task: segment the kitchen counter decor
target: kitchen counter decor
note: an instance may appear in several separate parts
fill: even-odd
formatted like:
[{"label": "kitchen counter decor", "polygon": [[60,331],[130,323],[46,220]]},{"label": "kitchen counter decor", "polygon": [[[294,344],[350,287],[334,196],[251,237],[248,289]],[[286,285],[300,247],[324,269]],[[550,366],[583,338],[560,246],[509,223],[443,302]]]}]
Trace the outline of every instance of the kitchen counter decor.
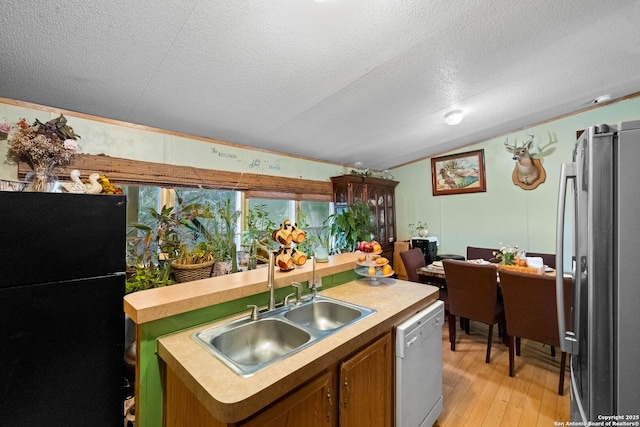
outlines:
[{"label": "kitchen counter decor", "polygon": [[280,226],[280,228],[272,232],[272,238],[282,247],[275,253],[276,263],[281,271],[290,271],[294,269],[296,265],[301,266],[305,264],[308,256],[303,252],[297,249],[295,245],[303,242],[306,237],[306,233],[302,230],[297,228],[297,224],[292,224],[290,220],[286,219]]},{"label": "kitchen counter decor", "polygon": [[62,115],[45,123],[40,122],[37,118],[31,126],[23,117],[17,124],[12,126],[8,136],[8,144],[7,159],[12,163],[26,162],[33,171],[27,175],[27,181],[31,182],[26,190],[43,192],[50,191],[50,184],[57,180],[52,170],[58,165],[64,165],[69,163],[78,148],[77,139],[80,138],[67,123],[66,118]]}]

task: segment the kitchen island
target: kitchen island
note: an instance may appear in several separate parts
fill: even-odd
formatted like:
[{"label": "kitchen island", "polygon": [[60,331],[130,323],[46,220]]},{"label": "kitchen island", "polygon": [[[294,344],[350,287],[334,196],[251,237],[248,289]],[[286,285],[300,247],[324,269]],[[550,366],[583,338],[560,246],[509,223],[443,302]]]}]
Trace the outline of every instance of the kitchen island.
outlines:
[{"label": "kitchen island", "polygon": [[[239,376],[193,340],[191,334],[228,320],[217,321],[209,325],[203,325],[163,337],[158,340],[158,355],[163,361],[172,384],[179,380],[181,393],[166,393],[177,399],[190,399],[189,394],[196,398],[188,403],[165,400],[170,418],[175,406],[187,408],[192,415],[195,401],[223,426],[249,419],[255,414],[286,396],[292,391],[312,381],[320,375],[386,334],[391,338],[394,327],[412,315],[433,303],[438,298],[438,288],[431,286],[393,279],[375,281],[365,278],[346,283],[320,293],[325,296],[374,309],[376,313],[342,329],[334,334],[287,358],[249,377]],[[385,384],[392,384],[392,367],[391,374]],[[171,421],[165,425],[175,425]],[[386,372],[380,367],[380,373]]]},{"label": "kitchen island", "polygon": [[[124,311],[136,324],[137,343],[136,378],[136,423],[138,427],[158,426],[162,424],[168,396],[162,392],[166,385],[165,373],[175,373],[176,377],[206,410],[220,422],[232,422],[248,416],[269,405],[297,385],[302,384],[327,367],[384,333],[389,333],[395,325],[438,298],[437,288],[389,278],[378,281],[378,287],[355,273],[357,255],[352,252],[328,257],[330,262],[317,264],[316,276],[322,278],[321,294],[374,309],[375,314],[343,329],[331,336],[249,378],[239,377],[190,338],[190,331],[200,330],[231,317],[247,316],[249,312],[246,306],[253,303],[264,308],[268,300],[267,269],[259,269],[133,293],[125,296]],[[292,290],[291,281],[308,282],[312,276],[311,262],[290,272],[275,271],[276,301],[281,302]]]}]

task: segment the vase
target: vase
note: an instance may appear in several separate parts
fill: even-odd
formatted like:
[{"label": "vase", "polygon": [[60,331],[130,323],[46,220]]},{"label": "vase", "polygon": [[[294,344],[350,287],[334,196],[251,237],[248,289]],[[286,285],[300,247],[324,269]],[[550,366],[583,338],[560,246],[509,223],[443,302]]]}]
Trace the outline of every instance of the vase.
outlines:
[{"label": "vase", "polygon": [[214,265],[213,270],[212,276],[215,277],[224,275],[229,274],[232,270],[232,262],[227,260],[223,261],[216,261]]},{"label": "vase", "polygon": [[56,178],[52,171],[55,167],[55,163],[50,163],[45,165],[35,164],[33,171],[27,174],[26,180],[30,181],[26,188],[26,191],[37,192],[48,192],[52,191]]},{"label": "vase", "polygon": [[314,257],[317,262],[328,262],[328,252],[327,248],[323,247],[316,247],[314,251]]},{"label": "vase", "polygon": [[428,230],[423,228],[418,230],[419,237],[423,237],[423,238],[428,236]]}]

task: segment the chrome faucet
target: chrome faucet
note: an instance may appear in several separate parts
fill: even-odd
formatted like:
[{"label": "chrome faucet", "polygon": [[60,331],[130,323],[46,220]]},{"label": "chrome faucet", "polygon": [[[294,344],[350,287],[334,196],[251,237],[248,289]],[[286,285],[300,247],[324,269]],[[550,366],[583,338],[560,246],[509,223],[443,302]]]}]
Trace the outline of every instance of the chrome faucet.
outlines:
[{"label": "chrome faucet", "polygon": [[275,271],[275,255],[273,251],[269,251],[268,270],[268,286],[270,293],[268,306],[268,310],[270,311],[275,309],[275,285],[274,281]]},{"label": "chrome faucet", "polygon": [[309,282],[309,286],[311,293],[311,300],[315,300],[317,293],[317,288],[322,287],[322,281],[318,282],[316,279],[316,261],[315,257],[312,257],[312,279],[310,283]]}]

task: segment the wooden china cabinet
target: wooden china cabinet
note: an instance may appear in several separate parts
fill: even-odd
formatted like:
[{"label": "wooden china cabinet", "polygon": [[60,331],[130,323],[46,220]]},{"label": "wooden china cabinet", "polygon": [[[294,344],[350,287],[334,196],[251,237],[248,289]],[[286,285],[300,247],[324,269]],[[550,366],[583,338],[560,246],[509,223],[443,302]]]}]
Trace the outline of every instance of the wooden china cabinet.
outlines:
[{"label": "wooden china cabinet", "polygon": [[333,198],[337,213],[346,208],[357,200],[362,200],[369,206],[372,222],[376,229],[374,238],[382,245],[383,255],[392,261],[393,255],[394,243],[396,239],[395,200],[395,188],[399,182],[393,180],[349,174],[330,178],[333,185]]}]

